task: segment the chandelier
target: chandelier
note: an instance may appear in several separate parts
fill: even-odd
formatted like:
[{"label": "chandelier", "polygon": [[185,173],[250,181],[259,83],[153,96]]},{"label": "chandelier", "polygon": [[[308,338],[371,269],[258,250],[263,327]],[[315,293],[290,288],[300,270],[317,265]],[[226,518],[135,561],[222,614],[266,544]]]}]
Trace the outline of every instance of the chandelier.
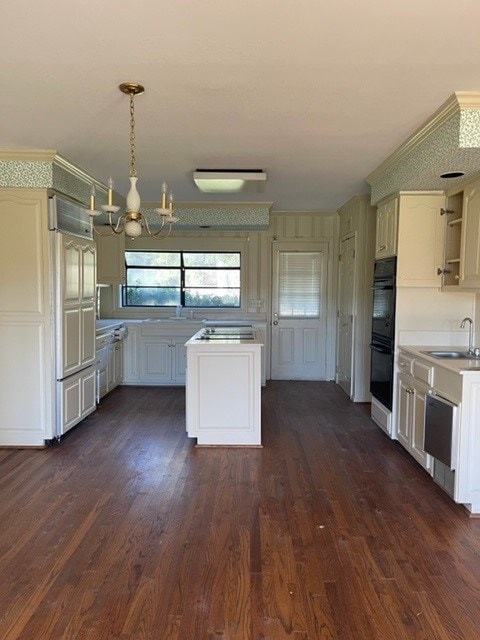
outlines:
[{"label": "chandelier", "polygon": [[137,175],[135,149],[135,96],[144,92],[144,87],[136,83],[122,83],[119,87],[120,91],[130,97],[130,188],[126,198],[126,211],[114,221],[113,216],[119,211],[120,207],[113,205],[113,192],[114,184],[111,177],[108,183],[108,204],[100,206],[102,210],[108,214],[108,220],[109,232],[105,233],[98,230],[93,224],[93,219],[103,212],[95,210],[95,185],[92,185],[89,214],[93,229],[99,235],[125,234],[133,240],[142,234],[144,229],[153,238],[163,238],[170,235],[173,223],[178,222],[178,217],[173,215],[173,194],[170,193],[167,206],[167,185],[164,181],[162,188],[162,199],[160,208],[155,208],[154,212],[159,216],[158,221],[160,225],[158,230],[152,232],[147,218],[140,212],[141,200],[137,188]]}]

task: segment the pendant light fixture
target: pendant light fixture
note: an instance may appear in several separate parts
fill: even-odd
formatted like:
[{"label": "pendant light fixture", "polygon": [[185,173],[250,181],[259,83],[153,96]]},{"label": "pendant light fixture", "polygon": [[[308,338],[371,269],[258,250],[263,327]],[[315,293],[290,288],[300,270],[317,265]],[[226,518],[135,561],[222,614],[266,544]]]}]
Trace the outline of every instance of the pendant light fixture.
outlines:
[{"label": "pendant light fixture", "polygon": [[152,238],[163,238],[170,235],[173,224],[179,221],[173,214],[173,195],[169,194],[169,201],[167,206],[167,186],[165,181],[162,186],[162,198],[161,207],[153,210],[159,217],[160,228],[155,232],[151,230],[147,218],[140,212],[141,200],[137,188],[137,177],[135,149],[135,97],[145,91],[144,87],[136,83],[124,83],[119,86],[120,91],[130,97],[130,188],[126,198],[126,210],[114,223],[113,216],[120,210],[118,206],[113,205],[113,192],[114,184],[111,177],[108,183],[108,204],[101,206],[102,210],[108,214],[108,225],[111,230],[107,233],[100,232],[93,224],[93,219],[103,212],[95,210],[95,186],[92,185],[89,214],[93,228],[97,234],[102,235],[124,234],[133,240],[141,235],[144,229]]}]

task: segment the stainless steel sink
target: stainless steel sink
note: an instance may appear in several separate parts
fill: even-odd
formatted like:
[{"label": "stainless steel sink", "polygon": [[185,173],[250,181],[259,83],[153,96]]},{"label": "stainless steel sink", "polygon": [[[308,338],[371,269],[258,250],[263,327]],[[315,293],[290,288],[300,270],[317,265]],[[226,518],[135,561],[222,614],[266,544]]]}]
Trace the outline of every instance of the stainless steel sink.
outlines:
[{"label": "stainless steel sink", "polygon": [[434,350],[432,351],[424,351],[423,353],[437,358],[448,359],[468,359],[475,357],[471,355],[466,352],[467,351],[446,350]]}]

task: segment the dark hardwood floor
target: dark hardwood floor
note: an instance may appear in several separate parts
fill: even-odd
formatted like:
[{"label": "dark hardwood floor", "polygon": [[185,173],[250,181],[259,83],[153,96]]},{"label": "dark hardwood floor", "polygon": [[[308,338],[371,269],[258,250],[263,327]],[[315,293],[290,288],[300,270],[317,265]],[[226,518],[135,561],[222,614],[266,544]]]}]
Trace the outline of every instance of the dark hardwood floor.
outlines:
[{"label": "dark hardwood floor", "polygon": [[110,394],[99,409],[57,444],[44,450],[0,450],[0,640],[283,640],[403,640],[477,640],[480,636],[480,523],[448,498],[402,448],[388,439],[370,420],[368,405],[352,405],[334,383],[270,382],[263,392],[263,449],[196,448],[185,436],[184,388],[120,388]]}]

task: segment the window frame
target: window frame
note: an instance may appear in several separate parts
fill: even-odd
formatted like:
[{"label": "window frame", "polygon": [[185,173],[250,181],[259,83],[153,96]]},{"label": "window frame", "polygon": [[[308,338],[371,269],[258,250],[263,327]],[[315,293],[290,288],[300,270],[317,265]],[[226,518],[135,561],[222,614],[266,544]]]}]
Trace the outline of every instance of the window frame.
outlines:
[{"label": "window frame", "polygon": [[[120,299],[121,307],[125,309],[139,308],[144,309],[171,309],[178,305],[138,305],[127,304],[126,299],[126,292],[128,285],[127,281],[128,277],[128,269],[163,270],[178,270],[180,273],[180,282],[179,286],[169,286],[145,287],[146,288],[171,289],[180,289],[180,307],[187,309],[196,309],[227,310],[232,309],[239,310],[243,310],[244,290],[243,284],[244,280],[243,274],[244,254],[241,248],[229,249],[169,249],[159,250],[142,248],[134,251],[130,250],[125,250],[125,284],[120,286]],[[203,270],[209,271],[214,270],[223,271],[227,270],[239,272],[239,287],[218,287],[218,289],[227,289],[238,290],[239,298],[239,305],[227,305],[217,306],[189,305],[185,303],[185,294],[187,289],[212,289],[212,287],[186,287],[185,282],[185,274],[190,270]],[[216,267],[185,266],[184,261],[184,254],[237,254],[239,258],[239,267],[226,267],[222,266]],[[133,253],[172,253],[180,255],[180,264],[177,266],[165,265],[167,266],[148,266],[128,265],[126,258],[127,251]]]}]

